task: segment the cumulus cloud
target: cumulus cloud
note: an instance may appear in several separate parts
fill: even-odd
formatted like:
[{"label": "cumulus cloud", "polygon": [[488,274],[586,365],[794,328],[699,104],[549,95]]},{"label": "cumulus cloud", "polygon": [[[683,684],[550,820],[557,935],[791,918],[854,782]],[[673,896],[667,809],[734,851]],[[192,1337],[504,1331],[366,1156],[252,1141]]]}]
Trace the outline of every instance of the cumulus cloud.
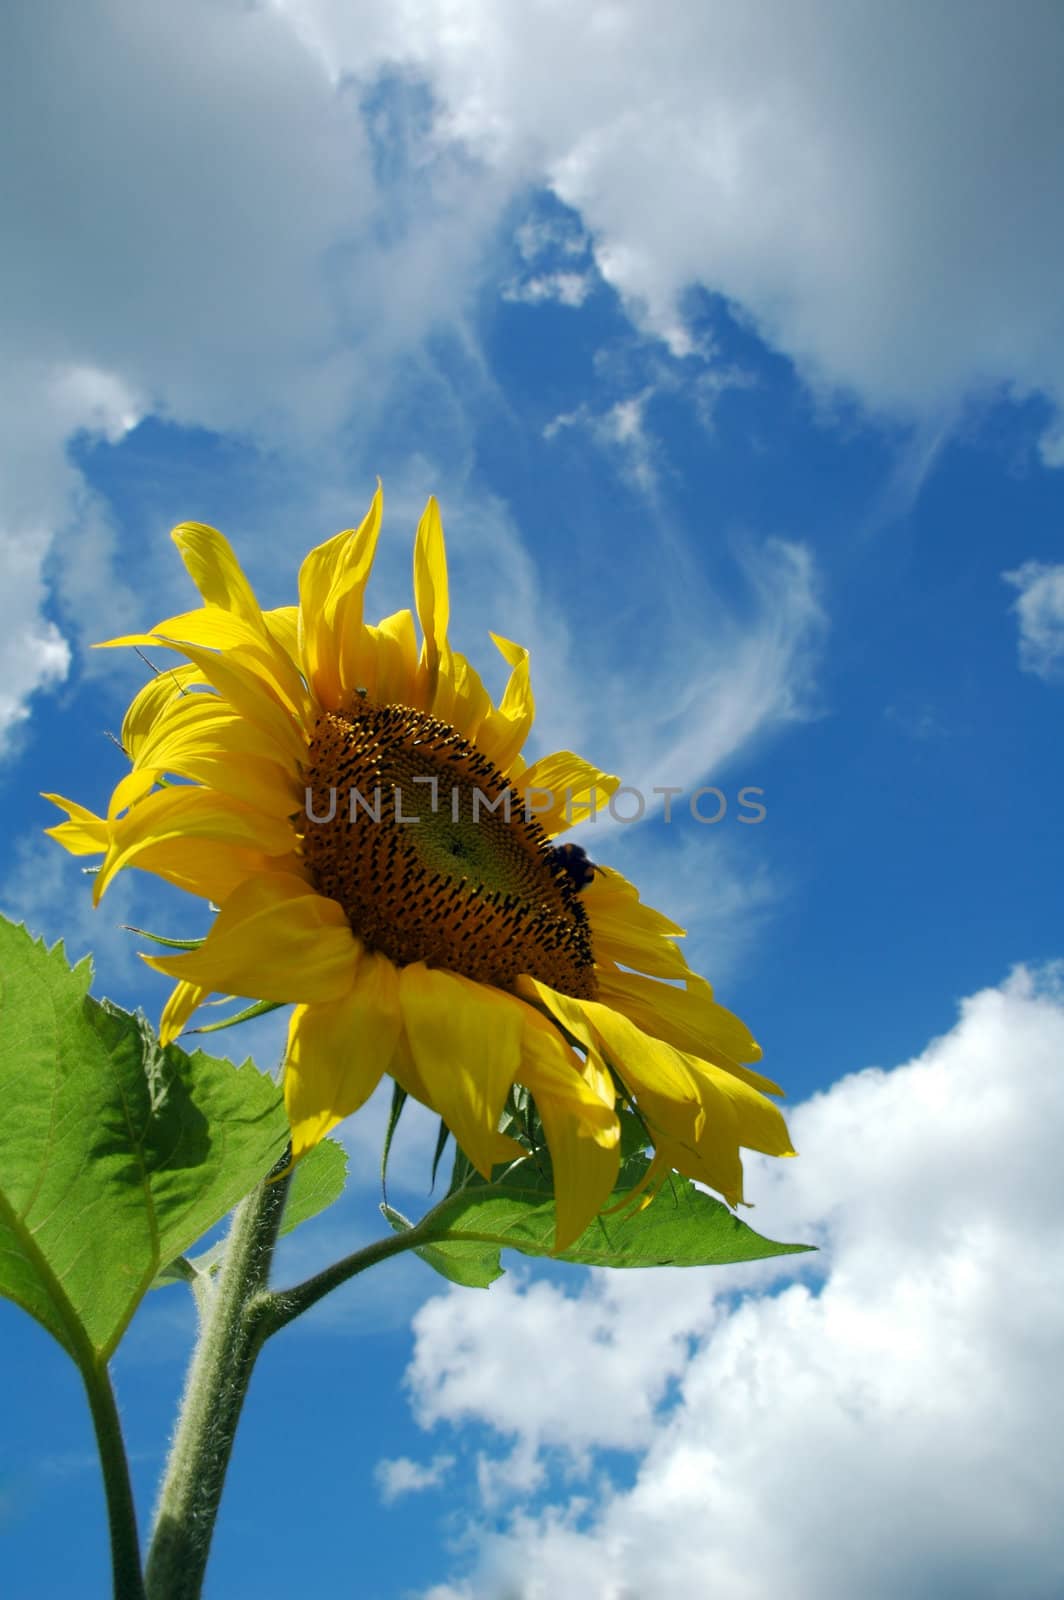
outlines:
[{"label": "cumulus cloud", "polygon": [[1049,680],[1064,675],[1064,564],[1053,566],[1030,560],[1014,571],[1003,574],[1005,580],[1020,593],[1013,606],[1019,622],[1019,657],[1021,669]]},{"label": "cumulus cloud", "polygon": [[737,7],[720,1],[659,7],[653,0],[590,4],[562,13],[548,0],[509,9],[484,0],[361,7],[357,17],[339,0],[279,0],[337,74],[368,71],[383,55],[425,75],[438,97],[437,135],[463,144],[515,185],[545,181],[579,216],[592,238],[598,268],[640,319],[681,354],[692,348],[683,296],[696,284],[722,294],[815,383],[849,388],[869,405],[908,415],[935,413],[972,389],[999,383],[1060,398],[1064,390],[1064,332],[1057,289],[1064,244],[1064,218],[1056,205],[1061,151],[1058,86],[1064,61],[1064,26],[1053,0],[1034,0],[1019,13],[988,0],[974,0],[962,13],[944,0],[876,8],[826,0],[796,8],[782,0]]},{"label": "cumulus cloud", "polygon": [[[966,999],[954,1028],[902,1067],[858,1071],[793,1111],[799,1161],[759,1164],[748,1186],[759,1202],[752,1221],[769,1235],[816,1240],[819,1256],[711,1273],[593,1274],[578,1288],[505,1279],[483,1297],[453,1292],[428,1302],[415,1317],[416,1347],[408,1378],[421,1425],[477,1421],[498,1435],[507,1457],[567,1462],[565,1479],[537,1499],[511,1498],[509,1519],[479,1525],[479,1562],[472,1576],[432,1590],[432,1599],[537,1600],[550,1594],[620,1600],[712,1591],[740,1600],[959,1595],[1053,1600],[1064,1584],[1064,1546],[1055,1504],[1064,1461],[1064,1400],[1055,1373],[1064,1320],[1058,1288],[1064,1221],[1056,1155],[1064,1125],[1064,966],[1034,974],[1019,968],[1006,983]],[[602,1482],[598,1450],[632,1451],[638,1465],[631,1487]]]}]

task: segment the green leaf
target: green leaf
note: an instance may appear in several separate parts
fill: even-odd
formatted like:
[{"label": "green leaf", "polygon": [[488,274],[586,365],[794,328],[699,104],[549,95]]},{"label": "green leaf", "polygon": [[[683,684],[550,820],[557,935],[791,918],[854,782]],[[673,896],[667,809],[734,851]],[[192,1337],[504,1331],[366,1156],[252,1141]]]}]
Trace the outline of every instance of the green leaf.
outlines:
[{"label": "green leaf", "polygon": [[[415,1253],[445,1279],[462,1286],[486,1288],[505,1272],[500,1263],[498,1247],[472,1240],[415,1246]],[[412,1225],[404,1216],[389,1205],[381,1204],[381,1211],[396,1233],[408,1232]]]},{"label": "green leaf", "polygon": [[92,968],[87,959],[71,971],[61,945],[48,950],[21,928],[0,919],[0,1290],[44,1325],[75,1358],[108,1358],[155,1275],[219,1221],[275,1163],[287,1145],[288,1127],[277,1086],[249,1062],[241,1066],[171,1046],[162,1050],[144,1019],[87,996]]},{"label": "green leaf", "polygon": [[[621,1204],[622,1209],[596,1218],[576,1242],[555,1257],[552,1252],[555,1218],[552,1179],[545,1155],[499,1171],[488,1184],[478,1177],[451,1193],[432,1214],[432,1233],[446,1231],[448,1237],[417,1251],[432,1265],[456,1282],[482,1284],[499,1274],[499,1252],[504,1246],[527,1254],[591,1266],[631,1267],[724,1265],[808,1251],[812,1246],[780,1243],[761,1237],[720,1202],[675,1173],[643,1209],[622,1203],[633,1196],[649,1165],[645,1157],[636,1153],[625,1159],[609,1207]],[[456,1249],[463,1252],[459,1260],[475,1259],[476,1265],[463,1276],[455,1276],[425,1254],[426,1249],[448,1252],[445,1260],[452,1263]]]},{"label": "green leaf", "polygon": [[301,1224],[322,1212],[336,1201],[344,1191],[347,1173],[347,1152],[336,1140],[326,1138],[308,1152],[296,1165],[280,1229],[281,1235],[288,1234]]}]

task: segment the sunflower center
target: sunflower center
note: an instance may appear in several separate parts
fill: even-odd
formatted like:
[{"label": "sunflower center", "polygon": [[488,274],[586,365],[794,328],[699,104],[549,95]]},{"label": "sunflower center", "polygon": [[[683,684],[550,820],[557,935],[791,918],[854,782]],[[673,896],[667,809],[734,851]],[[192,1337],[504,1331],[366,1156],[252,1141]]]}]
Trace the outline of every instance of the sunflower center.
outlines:
[{"label": "sunflower center", "polygon": [[348,714],[324,713],[316,723],[309,752],[304,858],[318,891],[342,905],[357,936],[400,966],[422,961],[501,988],[511,988],[520,974],[529,974],[567,995],[591,999],[595,992],[589,923],[575,886],[534,817],[530,817],[502,773],[450,725],[406,706],[364,704]]}]

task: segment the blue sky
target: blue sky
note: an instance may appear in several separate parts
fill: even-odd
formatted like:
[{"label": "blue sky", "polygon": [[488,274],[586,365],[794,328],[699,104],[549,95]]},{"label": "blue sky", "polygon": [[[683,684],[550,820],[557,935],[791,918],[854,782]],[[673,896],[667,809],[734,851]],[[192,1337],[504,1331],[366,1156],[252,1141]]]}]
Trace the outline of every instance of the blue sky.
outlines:
[{"label": "blue sky", "polygon": [[[208,1596],[356,1592],[370,1600],[534,1600],[543,1593],[623,1600],[709,1590],[726,1597],[1060,1594],[1064,1555],[1054,1504],[1064,1426],[1052,1353],[1064,1329],[1051,1271],[1064,1226],[1056,1169],[1064,1115],[1064,947],[1059,912],[1064,651],[1064,323],[1060,315],[1063,19],[1053,3],[938,5],[599,3],[377,5],[192,3],[181,9],[98,0],[68,12],[23,6],[5,20],[6,234],[1,325],[3,907],[97,963],[96,992],[155,1011],[163,995],[119,923],[200,931],[200,907],[129,873],[94,914],[77,865],[44,840],[43,788],[102,805],[122,765],[109,741],[142,668],[88,645],[193,603],[167,530],[187,518],[223,528],[266,604],[289,603],[305,549],[361,517],[380,473],[386,518],[369,610],[408,605],[412,531],[428,492],[440,497],[452,573],[453,638],[499,687],[489,628],[532,647],[537,751],[572,746],[639,788],[719,786],[730,805],[713,827],[676,814],[586,828],[582,841],[689,929],[689,959],[751,1024],[787,1094],[800,1161],[750,1164],[755,1227],[822,1245],[812,1265],[608,1276],[522,1262],[487,1293],[449,1291],[416,1261],[382,1267],[275,1342],[257,1373],[223,1508]],[[10,1390],[0,1451],[0,1528],[11,1595],[47,1599],[106,1592],[104,1515],[78,1376],[40,1330],[5,1303],[0,1319]],[[115,1366],[145,1520],[193,1329],[177,1288],[151,1297]],[[344,1201],[289,1244],[280,1272],[299,1274],[378,1234],[376,1168],[385,1106],[378,1100],[343,1129],[354,1173]],[[396,1196],[406,1211],[424,1202],[434,1127],[412,1114],[395,1153]],[[283,1035],[272,1017],[225,1042],[272,1067]],[[764,822],[738,821],[743,787],[763,789]]]}]

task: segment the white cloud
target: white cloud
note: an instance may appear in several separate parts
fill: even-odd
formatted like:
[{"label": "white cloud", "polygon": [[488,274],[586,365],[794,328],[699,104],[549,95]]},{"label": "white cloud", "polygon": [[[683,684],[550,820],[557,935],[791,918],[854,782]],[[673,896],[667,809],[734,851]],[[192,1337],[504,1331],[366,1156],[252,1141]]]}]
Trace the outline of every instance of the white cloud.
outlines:
[{"label": "white cloud", "polygon": [[[27,698],[66,675],[71,652],[56,623],[73,629],[101,595],[123,602],[104,516],[66,452],[70,439],[82,431],[114,442],[147,414],[256,440],[275,452],[325,458],[357,400],[361,430],[369,429],[403,370],[401,360],[441,318],[456,324],[500,196],[490,180],[478,184],[458,152],[426,149],[416,130],[416,112],[397,90],[385,130],[390,168],[377,171],[376,125],[350,86],[338,88],[286,18],[267,7],[192,1],[182,8],[91,0],[56,25],[45,9],[26,11],[5,26],[6,89],[0,109],[0,132],[17,157],[6,164],[0,191],[9,220],[0,270],[0,415],[9,469],[0,494],[0,533],[8,576],[0,605],[4,650],[0,733],[24,717]],[[62,530],[58,617],[49,616],[43,573]]]},{"label": "white cloud", "polygon": [[1013,606],[1019,623],[1019,660],[1022,669],[1046,679],[1053,679],[1064,673],[1064,564],[1050,565],[1029,561],[1013,571],[1003,574],[1004,580],[1020,592]]},{"label": "white cloud", "polygon": [[1050,469],[1064,467],[1064,418],[1058,417],[1045,429],[1038,442],[1039,454],[1044,465]]},{"label": "white cloud", "polygon": [[[3,198],[11,218],[1,271],[0,412],[12,468],[0,501],[0,529],[15,576],[3,595],[5,722],[17,722],[30,695],[68,671],[68,649],[47,609],[42,570],[58,528],[85,514],[64,445],[80,429],[114,438],[147,412],[297,451],[324,453],[356,405],[363,437],[408,371],[403,362],[441,322],[462,334],[496,224],[517,196],[545,183],[577,214],[572,226],[533,216],[516,235],[528,273],[515,292],[576,303],[587,288],[586,251],[635,317],[682,353],[694,348],[684,297],[696,283],[721,294],[817,386],[850,388],[868,405],[914,417],[951,417],[961,395],[990,383],[1058,398],[1064,390],[1064,337],[1056,308],[1064,219],[1052,203],[1061,150],[1057,98],[1064,34],[1056,7],[1034,3],[1023,14],[975,0],[960,23],[954,6],[856,9],[841,1],[674,5],[593,3],[562,14],[547,0],[512,9],[474,0],[344,6],[332,0],[285,0],[257,7],[193,0],[181,9],[93,0],[55,29],[44,7],[7,26],[9,85],[0,113],[8,149]],[[622,411],[604,420],[621,446],[637,437],[643,418]],[[98,589],[113,577],[106,538],[97,541]],[[1046,463],[1059,459],[1059,425],[1050,423],[1041,442]]]},{"label": "white cloud", "polygon": [[571,308],[577,308],[582,305],[595,286],[593,275],[588,273],[556,271],[512,279],[503,285],[501,292],[504,300],[521,303],[538,304],[553,301]]},{"label": "white cloud", "polygon": [[647,429],[646,409],[655,392],[653,386],[647,386],[641,391],[618,400],[602,412],[596,412],[585,403],[572,411],[555,416],[543,429],[543,437],[549,441],[568,429],[586,430],[595,444],[617,462],[624,477],[646,496],[652,497],[658,481],[660,445]]},{"label": "white cloud", "polygon": [[439,1486],[453,1467],[456,1459],[450,1455],[438,1455],[428,1465],[420,1464],[407,1457],[380,1460],[375,1470],[375,1476],[382,1501],[388,1505],[405,1495]]},{"label": "white cloud", "polygon": [[532,216],[515,228],[513,239],[525,269],[502,284],[501,293],[503,300],[532,304],[539,304],[553,301],[571,308],[579,308],[594,290],[599,280],[591,262],[590,242],[571,218]]},{"label": "white cloud", "polygon": [[527,219],[515,229],[514,239],[523,260],[528,263],[539,261],[545,256],[559,254],[563,257],[587,256],[591,250],[590,240],[570,217],[557,217],[540,216]]},{"label": "white cloud", "polygon": [[[759,1202],[752,1222],[770,1236],[816,1239],[820,1256],[715,1272],[594,1273],[577,1287],[505,1279],[484,1296],[453,1292],[428,1302],[415,1317],[416,1347],[408,1378],[421,1425],[476,1421],[495,1431],[507,1454],[552,1449],[568,1461],[568,1483],[532,1505],[519,1495],[501,1528],[494,1508],[481,1528],[474,1576],[431,1594],[533,1600],[549,1595],[648,1600],[707,1589],[741,1600],[958,1595],[1053,1600],[1064,1587],[1064,1544],[1056,1505],[1064,1458],[1064,1397],[1056,1375],[1064,1318],[1058,1283],[1064,1256],[1064,1213],[1057,1154],[1064,1126],[1064,966],[1033,975],[1024,970],[965,1001],[954,1028],[894,1071],[871,1068],[846,1078],[791,1113],[799,1161],[757,1164],[748,1186]],[[594,1452],[608,1448],[639,1453],[632,1487],[601,1486]]]},{"label": "white cloud", "polygon": [[729,299],[815,383],[850,388],[869,405],[908,415],[934,414],[987,383],[1064,395],[1064,336],[1057,291],[1064,240],[1064,215],[1048,199],[1057,193],[1062,134],[1058,108],[1064,29],[1052,2],[1013,11],[987,0],[975,0],[960,13],[948,4],[854,7],[845,0],[821,0],[799,7],[775,0],[751,8],[696,0],[663,10],[651,0],[588,4],[562,13],[548,0],[510,9],[482,0],[390,4],[353,12],[338,0],[283,0],[283,8],[317,44],[334,73],[369,73],[382,58],[402,62],[426,76],[439,99],[438,138],[460,141],[515,188],[545,180],[577,212],[592,238],[597,266],[637,315],[681,353],[691,348],[683,301],[689,287],[699,283]]},{"label": "white cloud", "polygon": [[[651,561],[668,570],[667,586],[660,572],[629,575],[641,614],[628,637],[624,682],[608,679],[598,687],[599,705],[614,712],[602,719],[610,732],[605,753],[626,781],[649,798],[656,787],[677,786],[689,792],[705,777],[716,783],[737,755],[767,730],[811,714],[813,672],[827,624],[819,599],[819,579],[812,553],[800,543],[773,538],[760,545],[736,541],[735,552],[746,590],[744,612],[728,606],[693,567],[682,540],[663,526],[650,549]],[[633,693],[639,696],[639,717],[627,712]],[[596,824],[600,837],[611,825],[608,816]]]}]

